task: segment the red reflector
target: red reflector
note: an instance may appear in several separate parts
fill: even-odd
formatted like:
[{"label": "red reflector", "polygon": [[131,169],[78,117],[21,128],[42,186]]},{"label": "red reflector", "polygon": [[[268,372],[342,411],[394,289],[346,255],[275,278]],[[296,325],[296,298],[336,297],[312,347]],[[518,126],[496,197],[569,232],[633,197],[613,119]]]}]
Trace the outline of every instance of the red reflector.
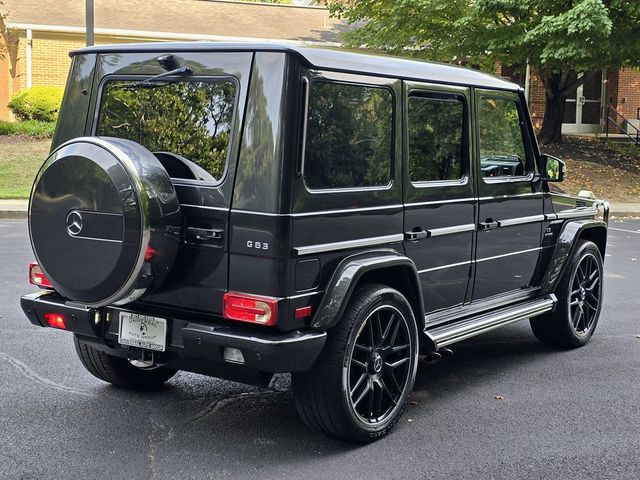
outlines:
[{"label": "red reflector", "polygon": [[31,262],[29,265],[29,283],[41,287],[53,288],[49,280],[44,273],[39,265],[35,262]]},{"label": "red reflector", "polygon": [[228,319],[265,325],[273,325],[277,323],[277,299],[269,297],[263,297],[232,292],[224,293],[223,302],[223,316]]},{"label": "red reflector", "polygon": [[49,326],[56,328],[62,329],[66,329],[63,315],[55,313],[44,313],[44,317]]},{"label": "red reflector", "polygon": [[150,261],[156,256],[157,252],[153,247],[149,246],[148,246],[145,252],[144,259],[146,261]]},{"label": "red reflector", "polygon": [[295,317],[295,319],[301,319],[306,318],[312,315],[312,307],[310,306],[305,306],[307,307],[303,307],[295,309],[294,313]]}]

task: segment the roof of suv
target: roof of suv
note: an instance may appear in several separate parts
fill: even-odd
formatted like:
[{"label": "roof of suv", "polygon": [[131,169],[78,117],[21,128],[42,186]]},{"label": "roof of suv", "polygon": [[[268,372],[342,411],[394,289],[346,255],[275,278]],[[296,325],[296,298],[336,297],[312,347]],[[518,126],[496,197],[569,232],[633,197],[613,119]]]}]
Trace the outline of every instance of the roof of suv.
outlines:
[{"label": "roof of suv", "polygon": [[187,51],[259,51],[291,53],[299,57],[312,68],[380,76],[480,87],[514,91],[521,89],[517,84],[471,69],[450,65],[383,55],[356,53],[351,51],[290,44],[240,42],[234,43],[202,42],[162,42],[156,43],[121,44],[89,47],[73,51],[71,55],[93,53],[162,52],[160,53]]}]

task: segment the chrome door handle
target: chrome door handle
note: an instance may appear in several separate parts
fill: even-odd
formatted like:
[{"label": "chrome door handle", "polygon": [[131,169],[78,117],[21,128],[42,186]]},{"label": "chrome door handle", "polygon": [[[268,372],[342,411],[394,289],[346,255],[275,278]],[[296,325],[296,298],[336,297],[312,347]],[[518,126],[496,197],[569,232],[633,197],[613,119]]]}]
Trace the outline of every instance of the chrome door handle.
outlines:
[{"label": "chrome door handle", "polygon": [[208,229],[204,228],[188,227],[186,230],[186,235],[187,241],[195,243],[208,243],[222,239],[223,230],[219,229]]},{"label": "chrome door handle", "polygon": [[405,235],[405,240],[410,241],[417,241],[423,239],[429,238],[430,236],[430,232],[419,227],[416,227],[415,229],[411,231],[405,232],[404,237]]},{"label": "chrome door handle", "polygon": [[498,221],[494,221],[494,220],[490,218],[483,222],[480,222],[478,225],[479,230],[484,231],[488,231],[500,227],[500,222]]}]

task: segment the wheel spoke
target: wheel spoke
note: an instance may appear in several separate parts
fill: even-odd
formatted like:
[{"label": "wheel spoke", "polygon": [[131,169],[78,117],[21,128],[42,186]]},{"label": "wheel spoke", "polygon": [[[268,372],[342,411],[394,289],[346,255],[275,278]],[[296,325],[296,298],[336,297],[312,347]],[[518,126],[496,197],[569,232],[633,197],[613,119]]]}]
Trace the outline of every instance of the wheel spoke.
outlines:
[{"label": "wheel spoke", "polygon": [[382,383],[381,379],[379,382],[379,390],[375,404],[375,408],[372,412],[372,418],[377,418],[381,415],[382,411],[382,403],[383,395],[382,393],[383,387],[381,387]]},{"label": "wheel spoke", "polygon": [[391,352],[394,353],[400,352],[401,351],[409,347],[408,343],[403,345],[398,345],[391,348]]},{"label": "wheel spoke", "polygon": [[578,326],[578,323],[580,319],[580,315],[581,309],[579,306],[574,310],[572,317],[572,323],[575,329],[576,328],[577,330]]},{"label": "wheel spoke", "polygon": [[391,363],[385,363],[386,366],[392,369],[395,369],[409,361],[411,359],[408,357],[406,357]]},{"label": "wheel spoke", "polygon": [[587,295],[585,299],[585,304],[591,309],[595,311],[596,311],[598,307],[598,303],[596,299],[591,295]]},{"label": "wheel spoke", "polygon": [[369,321],[368,320],[367,325],[369,333],[369,337],[370,341],[369,343],[371,347],[375,346],[375,339],[373,327],[373,322]]},{"label": "wheel spoke", "polygon": [[[599,281],[600,277],[596,275],[594,279],[590,278],[590,282],[591,282],[586,288],[587,291],[591,291],[594,290],[597,285]],[[596,274],[599,272],[595,272]]]},{"label": "wheel spoke", "polygon": [[360,377],[356,383],[353,387],[350,392],[350,396],[353,398],[354,395],[357,390],[367,378],[367,374],[365,371]]},{"label": "wheel spoke", "polygon": [[387,372],[383,373],[383,377],[384,376],[391,379],[391,382],[393,386],[397,391],[398,393],[402,393],[402,389],[397,380],[395,377],[393,370],[388,370]]},{"label": "wheel spoke", "polygon": [[354,408],[358,406],[363,399],[367,396],[371,389],[371,385],[367,384],[366,386],[355,401],[353,403]]},{"label": "wheel spoke", "polygon": [[374,315],[375,323],[374,333],[376,329],[378,334],[379,334],[379,338],[380,340],[375,342],[374,345],[377,345],[383,342],[383,332],[381,322],[380,313],[378,310],[378,312]]},{"label": "wheel spoke", "polygon": [[370,389],[369,402],[368,407],[369,415],[369,419],[373,419],[373,414],[375,395],[375,383],[371,383]]},{"label": "wheel spoke", "polygon": [[367,369],[367,365],[364,363],[360,361],[355,359],[356,358],[352,358],[351,362],[356,365],[366,370]]},{"label": "wheel spoke", "polygon": [[382,335],[383,344],[386,339],[387,339],[395,320],[395,313],[393,313],[390,317],[385,329]]},{"label": "wheel spoke", "polygon": [[394,345],[397,339],[400,327],[402,322],[398,320],[395,324],[393,331],[387,343],[387,345],[392,346]]},{"label": "wheel spoke", "polygon": [[387,394],[389,398],[394,405],[398,402],[396,401],[394,396],[382,378],[381,377],[379,381],[383,391]]},{"label": "wheel spoke", "polygon": [[363,352],[369,353],[371,350],[371,348],[357,343],[354,346],[354,348]]}]

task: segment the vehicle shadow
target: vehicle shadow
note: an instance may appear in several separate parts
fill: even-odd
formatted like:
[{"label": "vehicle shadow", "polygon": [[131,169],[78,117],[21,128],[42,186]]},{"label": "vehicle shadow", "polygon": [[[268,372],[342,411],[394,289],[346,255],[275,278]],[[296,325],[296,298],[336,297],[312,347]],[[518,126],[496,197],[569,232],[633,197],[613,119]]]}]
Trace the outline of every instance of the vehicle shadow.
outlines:
[{"label": "vehicle shadow", "polygon": [[[154,447],[156,452],[165,449],[168,456],[174,451],[188,451],[193,465],[197,465],[198,456],[203,462],[215,458],[217,463],[229,467],[229,458],[237,466],[248,473],[269,464],[288,464],[309,461],[315,458],[346,454],[364,448],[378,448],[390,439],[385,439],[371,446],[360,446],[332,439],[305,426],[298,417],[291,397],[289,378],[283,375],[269,390],[198,376],[179,378],[162,392],[143,396],[145,400],[153,404],[152,424],[155,420],[156,437],[162,440]],[[531,334],[521,327],[512,327],[455,345],[454,357],[432,366],[421,365],[407,414],[415,418],[431,414],[449,398],[522,368],[542,356],[553,355],[554,351],[537,342]],[[393,436],[402,435],[402,427]],[[156,459],[164,458],[156,453]]]}]

